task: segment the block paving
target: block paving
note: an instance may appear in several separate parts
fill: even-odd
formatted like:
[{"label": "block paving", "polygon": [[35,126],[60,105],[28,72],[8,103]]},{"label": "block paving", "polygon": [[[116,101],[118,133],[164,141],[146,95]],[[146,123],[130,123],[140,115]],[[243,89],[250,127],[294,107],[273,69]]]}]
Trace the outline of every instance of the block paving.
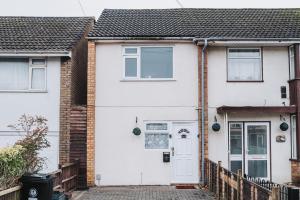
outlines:
[{"label": "block paving", "polygon": [[199,189],[176,189],[175,186],[129,186],[125,187],[98,187],[90,188],[88,192],[84,193],[79,200],[205,200],[211,200],[215,199],[213,195],[209,192]]}]

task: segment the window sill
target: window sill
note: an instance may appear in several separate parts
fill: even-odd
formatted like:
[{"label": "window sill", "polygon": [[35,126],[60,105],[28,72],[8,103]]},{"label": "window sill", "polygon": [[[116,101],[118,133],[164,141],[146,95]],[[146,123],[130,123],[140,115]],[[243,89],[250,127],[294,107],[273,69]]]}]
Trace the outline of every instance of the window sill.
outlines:
[{"label": "window sill", "polygon": [[263,80],[256,80],[258,81],[254,80],[252,81],[248,80],[250,81],[244,80],[246,81],[240,80],[227,80],[228,83],[262,83],[265,81]]},{"label": "window sill", "polygon": [[0,93],[48,93],[48,91],[46,90],[0,90]]},{"label": "window sill", "polygon": [[294,79],[290,79],[286,82],[292,82],[298,80],[300,80],[300,78],[292,78]]},{"label": "window sill", "polygon": [[124,79],[120,80],[120,82],[174,82],[177,80],[173,79]]}]

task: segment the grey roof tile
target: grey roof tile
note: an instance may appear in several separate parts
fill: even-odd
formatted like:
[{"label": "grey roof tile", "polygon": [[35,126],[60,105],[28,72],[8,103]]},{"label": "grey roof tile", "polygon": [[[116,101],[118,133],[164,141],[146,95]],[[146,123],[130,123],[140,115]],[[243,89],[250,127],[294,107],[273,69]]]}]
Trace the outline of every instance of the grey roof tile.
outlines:
[{"label": "grey roof tile", "polygon": [[182,9],[105,9],[102,13],[93,29],[89,34],[89,37],[153,37],[189,37],[212,38],[249,38],[253,39],[258,38],[300,38],[300,9],[210,9],[184,8]]},{"label": "grey roof tile", "polygon": [[88,29],[94,21],[94,18],[90,17],[10,17],[0,16],[0,52],[13,51],[25,51],[23,52],[32,51],[39,51],[54,52],[69,51],[78,41]]}]

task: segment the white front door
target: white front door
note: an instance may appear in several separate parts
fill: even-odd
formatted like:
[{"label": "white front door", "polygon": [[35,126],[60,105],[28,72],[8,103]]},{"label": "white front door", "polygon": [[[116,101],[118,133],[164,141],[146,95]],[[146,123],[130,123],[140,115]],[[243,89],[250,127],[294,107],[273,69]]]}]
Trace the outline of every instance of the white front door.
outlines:
[{"label": "white front door", "polygon": [[258,177],[266,179],[270,179],[270,175],[269,150],[269,123],[245,123],[245,172],[250,176],[254,177]]},{"label": "white front door", "polygon": [[198,138],[197,123],[191,122],[193,123],[173,123],[172,135],[171,152],[172,177],[172,183],[198,183],[199,179],[198,172]]}]

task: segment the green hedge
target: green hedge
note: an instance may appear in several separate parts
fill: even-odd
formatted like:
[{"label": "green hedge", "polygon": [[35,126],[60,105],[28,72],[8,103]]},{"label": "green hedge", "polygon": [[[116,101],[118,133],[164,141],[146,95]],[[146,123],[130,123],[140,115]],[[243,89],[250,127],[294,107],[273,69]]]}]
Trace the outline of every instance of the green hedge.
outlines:
[{"label": "green hedge", "polygon": [[18,180],[22,175],[25,171],[26,166],[26,162],[24,158],[24,154],[25,150],[21,145],[15,145],[11,147],[0,148],[0,190],[3,190],[11,187],[17,184]]}]

